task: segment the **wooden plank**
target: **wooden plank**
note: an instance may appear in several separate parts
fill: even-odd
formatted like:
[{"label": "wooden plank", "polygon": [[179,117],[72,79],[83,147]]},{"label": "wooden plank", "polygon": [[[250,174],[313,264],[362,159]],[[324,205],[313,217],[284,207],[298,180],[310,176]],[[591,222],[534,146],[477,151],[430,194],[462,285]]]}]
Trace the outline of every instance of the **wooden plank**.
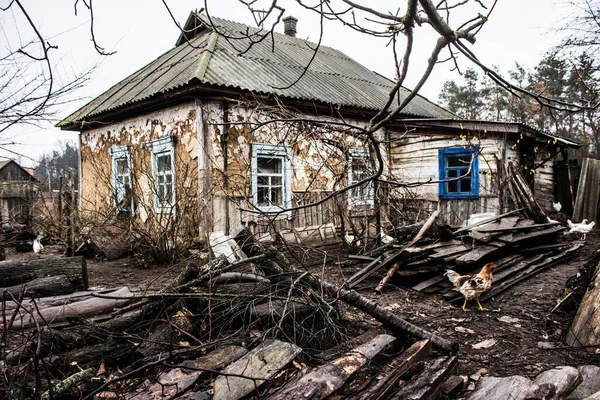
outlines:
[{"label": "wooden plank", "polygon": [[600,160],[596,160],[588,158],[584,158],[581,170],[580,183],[578,187],[577,196],[575,197],[576,201],[573,214],[573,218],[578,221],[586,218],[590,220],[595,220],[597,211],[598,200],[600,197]]},{"label": "wooden plank", "polygon": [[418,291],[422,291],[423,290],[439,283],[443,281],[447,280],[447,277],[443,275],[439,275],[424,281],[420,283],[413,287],[411,288]]},{"label": "wooden plank", "polygon": [[388,399],[395,389],[398,382],[403,374],[407,372],[409,368],[427,357],[431,348],[431,343],[427,340],[423,340],[415,343],[399,356],[395,358],[384,366],[375,379],[363,390],[358,394],[351,396],[357,400],[384,400]]},{"label": "wooden plank", "polygon": [[322,399],[333,393],[338,389],[343,386],[347,379],[374,357],[381,352],[384,348],[395,340],[395,337],[385,334],[377,336],[372,340],[354,349],[345,355],[329,363],[316,368],[300,378],[299,380],[286,385],[279,391],[269,398],[272,400],[291,400]]},{"label": "wooden plank", "polygon": [[532,222],[528,225],[523,225],[511,227],[506,227],[492,228],[484,227],[477,229],[478,232],[485,233],[513,232],[528,231],[534,229],[541,228],[545,228],[553,226],[560,224],[559,222],[555,222],[540,224],[535,224],[535,222],[531,220],[527,220]]},{"label": "wooden plank", "polygon": [[490,256],[503,247],[489,244],[485,245],[479,246],[467,253],[461,256],[456,259],[456,264],[461,265],[477,263],[485,258]]},{"label": "wooden plank", "polygon": [[400,250],[397,258],[393,256],[384,262],[382,266],[388,264],[394,263],[380,282],[375,289],[376,293],[380,293],[385,285],[394,275],[400,266],[405,263],[405,249],[413,246],[420,240],[421,240],[434,223],[440,212],[436,210],[429,218],[414,238],[406,245],[404,249]]},{"label": "wooden plank", "polygon": [[443,259],[447,257],[459,254],[465,253],[472,250],[473,249],[464,245],[456,245],[458,246],[453,246],[447,249],[443,249],[439,251],[437,251],[433,254],[429,255],[429,258],[436,259]]},{"label": "wooden plank", "polygon": [[492,286],[492,290],[480,298],[481,301],[486,300],[498,294],[520,282],[531,277],[544,270],[550,267],[556,263],[565,260],[567,255],[571,256],[572,252],[583,246],[583,243],[578,243],[565,251],[559,252],[559,254],[547,257],[539,263],[533,265],[521,272],[518,276],[504,282],[496,287]]},{"label": "wooden plank", "polygon": [[528,232],[526,233],[522,232],[514,234],[512,240],[509,242],[512,244],[517,244],[532,239],[538,239],[547,236],[555,235],[557,233],[566,230],[562,225],[559,226],[551,227],[550,228],[538,231]]},{"label": "wooden plank", "polygon": [[462,228],[459,229],[452,234],[455,237],[476,227],[492,222],[499,220],[508,216],[516,214],[524,210],[521,208],[498,216],[489,218],[478,222],[466,227]]},{"label": "wooden plank", "polygon": [[143,391],[132,393],[127,398],[133,398],[137,400],[151,400],[171,398],[185,392],[190,387],[197,381],[203,377],[208,377],[209,373],[193,368],[201,368],[213,370],[219,370],[248,353],[244,347],[230,345],[221,347],[195,360],[186,360],[181,363],[182,367],[172,369],[159,375],[155,381],[146,381],[143,387]]},{"label": "wooden plank", "polygon": [[433,360],[427,363],[424,369],[417,378],[412,380],[404,386],[389,399],[393,400],[427,400],[433,395],[445,380],[448,377],[453,374],[458,364],[458,359],[455,355],[450,357],[441,357]]},{"label": "wooden plank", "polygon": [[[498,286],[502,280],[508,279],[515,274],[527,268],[536,262],[542,259],[547,255],[544,254],[537,254],[519,262],[514,265],[508,266],[503,268],[499,267],[494,271],[492,289]],[[462,294],[454,291],[453,292],[449,292],[444,295],[444,298],[452,302],[458,299],[463,299]],[[472,274],[477,273],[480,271],[477,269],[470,271],[466,274]]]},{"label": "wooden plank", "polygon": [[277,340],[273,340],[264,342],[244,356],[224,369],[222,373],[242,375],[245,377],[221,375],[216,378],[214,384],[214,395],[213,400],[237,400],[253,392],[268,379],[274,376],[282,368],[296,357],[303,350],[292,343],[288,343]]}]

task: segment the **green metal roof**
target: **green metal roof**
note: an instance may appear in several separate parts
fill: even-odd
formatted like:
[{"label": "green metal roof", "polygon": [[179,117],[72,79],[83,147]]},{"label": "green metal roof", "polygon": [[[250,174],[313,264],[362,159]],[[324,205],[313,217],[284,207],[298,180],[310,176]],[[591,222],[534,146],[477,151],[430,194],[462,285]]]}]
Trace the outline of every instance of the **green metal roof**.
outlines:
[{"label": "green metal roof", "polygon": [[[210,86],[243,90],[261,94],[272,94],[291,99],[306,100],[370,110],[377,110],[384,106],[394,82],[368,69],[339,51],[322,45],[313,60],[315,44],[292,36],[276,33],[251,46],[246,31],[253,35],[260,35],[266,33],[246,25],[210,16],[214,30],[204,14],[192,14],[190,18],[197,17],[204,32],[167,52],[146,66],[117,84],[56,125],[62,127],[88,120],[92,117],[183,87],[196,81]],[[453,117],[451,113],[421,96],[416,96],[403,111],[402,115],[414,117],[437,118]],[[404,98],[411,92],[402,87],[399,97]],[[300,81],[290,85],[301,76]]]}]

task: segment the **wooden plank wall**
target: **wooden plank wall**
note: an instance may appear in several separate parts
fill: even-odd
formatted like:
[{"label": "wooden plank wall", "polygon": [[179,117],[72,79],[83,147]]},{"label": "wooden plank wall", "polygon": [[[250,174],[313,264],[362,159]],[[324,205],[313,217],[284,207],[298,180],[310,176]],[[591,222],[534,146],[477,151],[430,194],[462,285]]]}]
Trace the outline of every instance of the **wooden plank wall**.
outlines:
[{"label": "wooden plank wall", "polygon": [[600,195],[600,160],[596,160],[588,158],[584,158],[581,173],[580,181],[576,197],[576,201],[573,216],[574,221],[578,222],[587,219],[594,222],[597,218],[597,212]]},{"label": "wooden plank wall", "polygon": [[[534,180],[534,192],[535,198],[544,211],[548,212],[552,211],[552,204],[555,200],[554,191],[554,179],[553,158],[538,167],[535,173]],[[536,156],[536,165],[543,162],[545,157],[547,157],[546,152],[538,152]]]},{"label": "wooden plank wall", "polygon": [[[335,198],[331,198],[322,203],[305,208],[293,210],[291,220],[286,218],[280,218],[275,221],[270,221],[264,218],[258,220],[258,232],[261,233],[294,229],[299,229],[307,227],[316,227],[328,224],[333,224],[336,228],[341,226],[341,218]],[[328,191],[310,191],[308,192],[293,192],[292,197],[292,203],[294,207],[315,203],[327,197],[332,192]]]},{"label": "wooden plank wall", "polygon": [[[468,144],[459,137],[447,135],[435,134],[420,135],[415,134],[406,136],[401,140],[391,142],[390,150],[392,179],[402,182],[425,182],[411,189],[414,193],[414,197],[427,200],[429,204],[427,208],[430,212],[440,207],[439,222],[444,224],[459,225],[472,214],[482,212],[501,212],[497,177],[497,165],[502,153],[503,145],[501,138],[492,136],[478,138],[477,143],[482,151],[479,157],[479,178],[480,186],[478,199],[452,200],[439,200],[439,187],[437,183],[425,183],[429,181],[437,181],[439,173],[438,149],[463,146]],[[514,151],[507,149],[507,157],[514,157]],[[398,195],[391,198],[401,199],[404,195]]]}]

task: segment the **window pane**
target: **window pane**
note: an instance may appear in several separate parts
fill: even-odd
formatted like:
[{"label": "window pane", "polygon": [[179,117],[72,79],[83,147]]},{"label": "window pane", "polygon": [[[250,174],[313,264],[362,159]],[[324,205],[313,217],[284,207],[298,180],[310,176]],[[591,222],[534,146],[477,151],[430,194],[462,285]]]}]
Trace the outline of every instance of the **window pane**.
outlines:
[{"label": "window pane", "polygon": [[278,188],[272,188],[271,193],[271,201],[273,205],[281,205],[283,204],[282,197],[282,188],[280,187]]},{"label": "window pane", "polygon": [[448,193],[456,193],[458,190],[458,182],[456,181],[449,181],[451,182],[447,182],[447,187]]},{"label": "window pane", "polygon": [[126,159],[120,159],[116,161],[117,175],[125,175],[129,173],[128,164]]},{"label": "window pane", "polygon": [[448,170],[447,171],[447,178],[457,178],[458,176],[458,170],[454,169],[450,169]]},{"label": "window pane", "polygon": [[460,191],[463,192],[470,192],[471,190],[471,179],[469,178],[465,178],[460,180]]},{"label": "window pane", "polygon": [[264,176],[258,176],[257,179],[257,185],[262,186],[268,186],[269,182],[269,178]]},{"label": "window pane", "polygon": [[165,197],[165,189],[163,185],[159,185],[157,188],[157,196],[160,202],[163,202]]},{"label": "window pane", "polygon": [[162,155],[157,155],[157,160],[156,158],[157,165],[157,169],[159,173],[161,172],[170,171],[171,169],[171,155],[169,154],[160,154]]},{"label": "window pane", "polygon": [[464,167],[469,165],[471,161],[471,156],[469,155],[463,155],[459,156],[451,156],[447,157],[447,166],[450,167]]},{"label": "window pane", "polygon": [[271,179],[271,185],[274,186],[281,186],[282,182],[282,177],[278,176],[272,176]]},{"label": "window pane", "polygon": [[257,163],[258,173],[267,174],[282,174],[282,158],[265,158],[261,157],[257,159]]},{"label": "window pane", "polygon": [[158,175],[157,178],[158,184],[160,185],[164,184],[165,180],[165,176],[163,175]]},{"label": "window pane", "polygon": [[265,206],[269,205],[269,199],[268,197],[269,191],[268,187],[260,187],[257,189],[258,205],[259,206]]}]

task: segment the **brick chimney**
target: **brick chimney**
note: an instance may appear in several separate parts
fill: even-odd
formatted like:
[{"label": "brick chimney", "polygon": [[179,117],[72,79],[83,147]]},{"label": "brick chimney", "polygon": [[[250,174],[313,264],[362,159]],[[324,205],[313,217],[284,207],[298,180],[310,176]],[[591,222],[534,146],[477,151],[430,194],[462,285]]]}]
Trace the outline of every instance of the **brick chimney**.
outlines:
[{"label": "brick chimney", "polygon": [[284,25],[284,32],[285,34],[290,36],[295,37],[297,32],[296,27],[298,21],[299,20],[292,16],[289,16],[283,19]]}]

